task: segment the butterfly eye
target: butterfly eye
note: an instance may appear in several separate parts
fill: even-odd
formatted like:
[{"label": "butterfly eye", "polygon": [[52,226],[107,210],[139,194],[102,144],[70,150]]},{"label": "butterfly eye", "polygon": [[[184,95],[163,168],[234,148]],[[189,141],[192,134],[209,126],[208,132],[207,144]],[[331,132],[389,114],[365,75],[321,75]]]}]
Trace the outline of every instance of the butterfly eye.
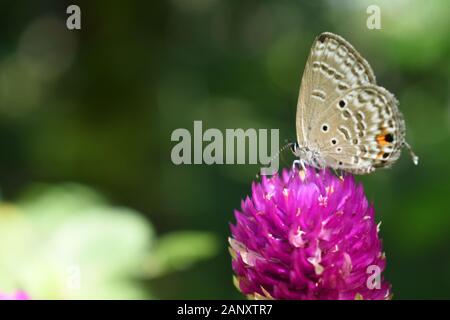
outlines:
[{"label": "butterfly eye", "polygon": [[291,146],[291,150],[294,155],[296,154],[299,147],[298,143],[296,142],[294,143],[292,143]]}]

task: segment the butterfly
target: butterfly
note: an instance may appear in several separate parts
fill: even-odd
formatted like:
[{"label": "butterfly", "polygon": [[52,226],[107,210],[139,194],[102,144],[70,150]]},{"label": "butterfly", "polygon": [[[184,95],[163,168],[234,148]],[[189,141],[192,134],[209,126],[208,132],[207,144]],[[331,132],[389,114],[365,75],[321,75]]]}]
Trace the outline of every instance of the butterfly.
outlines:
[{"label": "butterfly", "polygon": [[392,93],[377,84],[374,73],[367,61],[343,38],[330,32],[326,32],[319,35],[314,42],[308,58],[301,82],[296,119],[297,143],[292,144],[292,152],[300,159],[295,161],[305,167],[305,164],[318,168],[328,167],[345,171],[355,174],[368,174],[379,168],[390,167],[399,157],[403,147],[409,149],[413,162],[417,165],[418,159],[405,139],[405,124],[403,116],[398,108],[398,102]]}]

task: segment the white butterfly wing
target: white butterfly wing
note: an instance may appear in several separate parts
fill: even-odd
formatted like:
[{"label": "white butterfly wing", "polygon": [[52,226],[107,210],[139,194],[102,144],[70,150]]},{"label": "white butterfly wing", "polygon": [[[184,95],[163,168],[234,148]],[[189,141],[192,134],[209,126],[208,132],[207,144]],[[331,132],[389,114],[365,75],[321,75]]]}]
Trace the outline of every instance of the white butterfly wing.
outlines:
[{"label": "white butterfly wing", "polygon": [[357,86],[370,83],[376,84],[375,76],[370,66],[352,46],[345,40],[341,37],[332,33],[326,32],[321,34],[315,39],[306,64],[301,83],[297,107],[296,124],[297,136],[297,140],[300,145],[306,146],[313,143],[310,138],[313,131],[314,119],[322,113],[326,112],[326,108],[341,95],[348,90]]}]

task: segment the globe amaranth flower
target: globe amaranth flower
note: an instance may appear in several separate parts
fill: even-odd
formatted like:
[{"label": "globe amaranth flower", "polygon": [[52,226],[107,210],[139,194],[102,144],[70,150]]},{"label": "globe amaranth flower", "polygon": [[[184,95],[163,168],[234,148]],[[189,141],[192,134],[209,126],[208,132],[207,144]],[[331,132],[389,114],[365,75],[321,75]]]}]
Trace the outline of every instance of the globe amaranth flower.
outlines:
[{"label": "globe amaranth flower", "polygon": [[29,300],[29,297],[27,293],[19,290],[15,292],[10,294],[0,292],[0,300]]},{"label": "globe amaranth flower", "polygon": [[355,183],[353,176],[347,175],[338,178],[328,170],[317,171],[308,167],[306,172],[295,169],[269,177],[263,177],[260,183],[253,182],[251,196],[242,201],[240,211],[235,211],[236,225],[231,225],[230,252],[233,258],[232,265],[235,275],[235,284],[241,292],[250,298],[291,299],[387,299],[391,297],[390,286],[384,279],[381,274],[385,267],[385,258],[374,217],[374,210],[367,200],[362,186]]}]

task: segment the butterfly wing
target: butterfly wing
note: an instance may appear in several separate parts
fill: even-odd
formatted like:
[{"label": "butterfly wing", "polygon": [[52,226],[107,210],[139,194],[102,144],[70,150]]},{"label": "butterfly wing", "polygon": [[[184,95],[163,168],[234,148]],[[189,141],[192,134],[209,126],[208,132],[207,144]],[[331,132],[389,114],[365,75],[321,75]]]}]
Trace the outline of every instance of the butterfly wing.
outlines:
[{"label": "butterfly wing", "polygon": [[298,143],[302,146],[307,146],[311,144],[311,137],[313,129],[312,124],[317,116],[325,111],[328,106],[345,92],[357,86],[376,83],[375,77],[371,68],[367,61],[363,59],[359,53],[345,40],[341,37],[332,33],[326,32],[318,36],[314,42],[307,61],[301,83],[297,107],[296,123],[297,139]]},{"label": "butterfly wing", "polygon": [[[312,138],[316,141],[324,161],[328,166],[345,170],[356,174],[369,173],[379,167],[388,167],[398,159],[405,140],[405,126],[403,117],[398,108],[398,103],[393,94],[381,87],[370,84],[353,88],[333,101],[330,106],[331,110],[318,116],[313,127],[321,128],[316,130]],[[328,130],[323,130],[323,126],[327,126]]]}]

